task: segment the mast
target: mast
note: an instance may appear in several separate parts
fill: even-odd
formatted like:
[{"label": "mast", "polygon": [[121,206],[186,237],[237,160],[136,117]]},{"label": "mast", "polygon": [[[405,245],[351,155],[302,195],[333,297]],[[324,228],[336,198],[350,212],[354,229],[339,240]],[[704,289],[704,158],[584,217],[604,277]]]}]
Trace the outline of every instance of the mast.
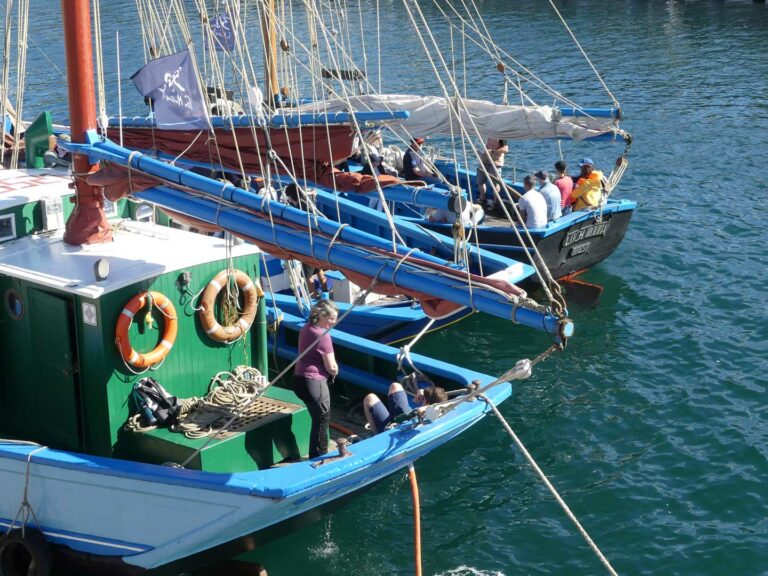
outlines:
[{"label": "mast", "polygon": [[277,40],[276,23],[275,0],[262,0],[263,7],[261,15],[261,22],[264,56],[265,88],[264,92],[268,97],[268,103],[271,108],[276,106],[279,95],[279,86],[277,68]]},{"label": "mast", "polygon": [[[96,114],[90,9],[89,0],[61,0],[67,68],[68,94],[72,142],[85,143],[87,138],[86,131],[96,129]],[[85,180],[88,174],[95,171],[98,166],[91,164],[87,156],[75,154],[73,158],[73,173],[75,180],[75,209],[67,222],[64,237],[65,243],[73,245],[90,244],[108,242],[112,240],[111,229],[103,209],[103,195],[101,189],[88,185]]]}]

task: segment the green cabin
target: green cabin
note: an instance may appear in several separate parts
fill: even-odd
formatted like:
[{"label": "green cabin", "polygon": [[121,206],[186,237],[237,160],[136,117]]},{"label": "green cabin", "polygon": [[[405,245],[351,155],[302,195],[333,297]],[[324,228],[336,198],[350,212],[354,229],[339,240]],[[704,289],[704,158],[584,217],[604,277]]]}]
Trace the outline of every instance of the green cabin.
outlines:
[{"label": "green cabin", "polygon": [[[214,374],[248,364],[266,374],[266,326],[262,299],[256,321],[243,339],[228,345],[213,341],[204,331],[195,308],[197,295],[222,269],[235,268],[258,280],[260,252],[254,245],[240,244],[227,249],[226,240],[143,222],[126,220],[114,225],[114,242],[80,247],[66,246],[60,228],[41,234],[46,227],[39,198],[28,198],[27,202],[0,211],[13,216],[14,238],[0,244],[0,355],[4,366],[0,396],[0,435],[37,441],[50,447],[154,463],[181,462],[193,456],[187,467],[222,472],[252,470],[307,453],[310,419],[302,402],[291,391],[271,387],[260,400],[265,409],[250,429],[211,440],[186,436],[160,428],[147,432],[126,431],[123,427],[131,412],[130,394],[135,381],[150,375],[178,398],[204,397]],[[123,358],[116,344],[116,323],[128,301],[148,290],[162,293],[174,306],[178,327],[177,337],[165,359],[148,370],[139,370]],[[128,330],[132,348],[143,353],[159,346],[167,318],[154,306],[149,324],[146,308],[137,312]],[[19,178],[48,179],[67,184],[69,179],[49,172],[38,177],[23,172]],[[40,193],[41,182],[30,189]]]}]

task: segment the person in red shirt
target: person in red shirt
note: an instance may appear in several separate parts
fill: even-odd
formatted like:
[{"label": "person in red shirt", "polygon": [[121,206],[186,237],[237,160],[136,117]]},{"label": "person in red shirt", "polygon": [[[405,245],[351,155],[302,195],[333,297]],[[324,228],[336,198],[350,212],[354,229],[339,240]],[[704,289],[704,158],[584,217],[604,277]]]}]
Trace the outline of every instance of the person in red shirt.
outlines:
[{"label": "person in red shirt", "polygon": [[555,163],[556,176],[554,183],[560,191],[561,197],[561,207],[563,215],[570,213],[572,209],[571,206],[571,195],[574,185],[573,179],[566,174],[567,164],[564,160],[560,160]]},{"label": "person in red shirt", "polygon": [[298,350],[300,357],[295,367],[293,382],[294,392],[306,405],[312,420],[310,433],[309,452],[310,459],[328,453],[328,439],[331,411],[330,395],[328,383],[336,378],[339,370],[335,358],[332,341],[329,331],[336,323],[338,316],[338,310],[335,304],[328,300],[321,300],[311,309],[308,321],[302,328],[299,334]]}]

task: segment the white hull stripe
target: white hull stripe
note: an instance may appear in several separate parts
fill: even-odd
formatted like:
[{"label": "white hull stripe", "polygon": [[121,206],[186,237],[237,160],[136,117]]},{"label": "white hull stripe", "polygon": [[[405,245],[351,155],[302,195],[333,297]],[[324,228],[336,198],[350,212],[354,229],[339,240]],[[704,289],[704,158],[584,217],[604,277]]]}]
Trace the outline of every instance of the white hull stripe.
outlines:
[{"label": "white hull stripe", "polygon": [[[49,538],[53,538],[63,540],[88,544],[129,552],[142,553],[154,548],[150,546],[123,544],[108,541],[100,540],[94,538],[59,532],[43,528],[42,532]],[[11,527],[11,523],[6,521],[0,521],[0,526],[6,529]]]}]

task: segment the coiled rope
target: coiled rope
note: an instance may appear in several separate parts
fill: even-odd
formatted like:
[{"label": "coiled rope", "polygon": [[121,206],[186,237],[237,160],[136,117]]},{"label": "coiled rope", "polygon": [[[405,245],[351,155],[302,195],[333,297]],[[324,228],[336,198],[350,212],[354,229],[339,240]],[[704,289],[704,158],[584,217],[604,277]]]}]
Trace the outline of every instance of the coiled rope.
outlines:
[{"label": "coiled rope", "polygon": [[[172,431],[182,433],[189,438],[202,438],[225,433],[247,430],[253,424],[253,416],[248,410],[264,393],[269,385],[268,380],[255,368],[248,366],[237,366],[233,372],[223,371],[216,374],[211,381],[208,392],[203,398],[193,397],[179,400],[181,408],[177,423],[170,427]],[[154,430],[157,426],[143,426],[140,413],[136,413],[126,422],[125,429],[137,432],[146,432]]]}]

